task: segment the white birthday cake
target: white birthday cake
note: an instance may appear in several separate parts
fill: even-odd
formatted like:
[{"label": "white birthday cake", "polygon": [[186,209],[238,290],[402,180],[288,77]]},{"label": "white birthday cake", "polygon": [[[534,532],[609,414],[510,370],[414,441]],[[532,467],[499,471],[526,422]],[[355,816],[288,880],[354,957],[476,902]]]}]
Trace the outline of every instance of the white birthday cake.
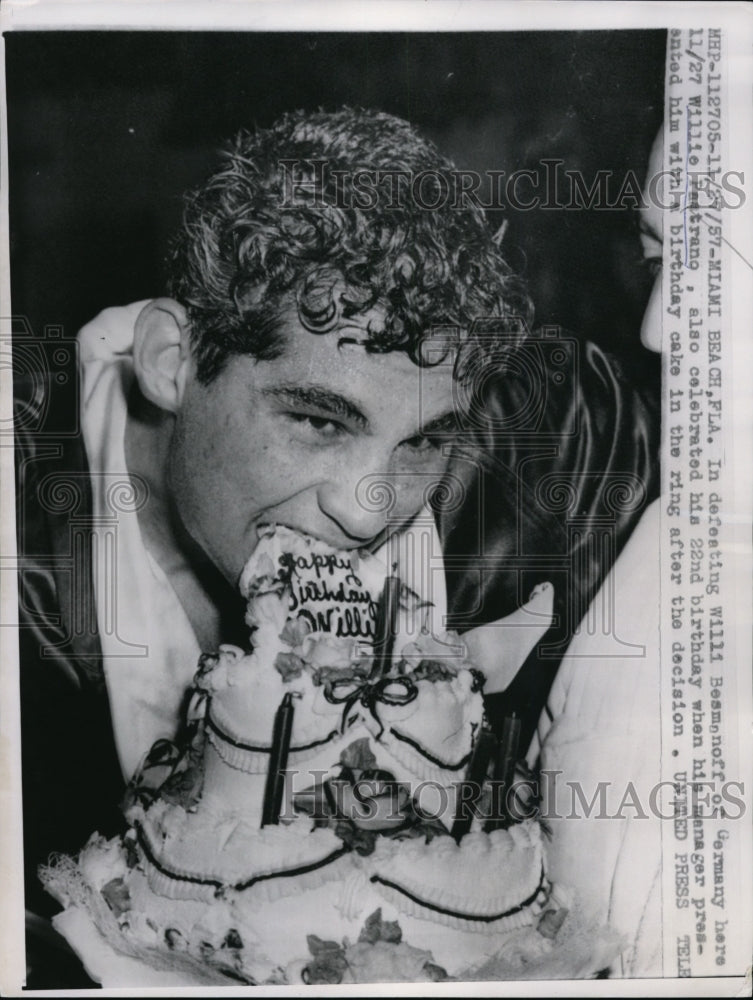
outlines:
[{"label": "white birthday cake", "polygon": [[[46,885],[66,905],[84,906],[112,946],[156,968],[185,969],[188,981],[266,983],[408,982],[468,977],[506,950],[513,961],[517,946],[528,963],[548,949],[566,912],[547,879],[540,827],[532,820],[490,822],[480,808],[493,759],[478,756],[484,738],[483,675],[468,661],[458,637],[429,631],[425,605],[372,555],[339,551],[283,527],[264,528],[239,584],[247,603],[250,650],[227,646],[202,657],[188,701],[184,739],[154,744],[131,782],[123,808],[130,827],[125,837],[108,841],[94,834],[77,859],[60,860],[45,872]],[[466,794],[472,774],[478,788]]]}]

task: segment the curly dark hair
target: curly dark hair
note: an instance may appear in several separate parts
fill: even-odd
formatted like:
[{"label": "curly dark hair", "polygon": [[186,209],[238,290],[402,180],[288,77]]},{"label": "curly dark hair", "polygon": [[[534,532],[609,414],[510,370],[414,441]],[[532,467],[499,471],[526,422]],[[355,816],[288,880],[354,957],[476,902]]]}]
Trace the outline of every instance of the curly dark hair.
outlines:
[{"label": "curly dark hair", "polygon": [[481,208],[470,200],[453,196],[454,167],[406,122],[385,113],[344,108],[336,112],[289,112],[268,129],[239,133],[224,152],[222,165],[202,187],[187,195],[182,226],[172,248],[170,293],[187,308],[199,380],[208,385],[231,355],[241,353],[267,360],[281,354],[280,321],[294,309],[303,325],[316,334],[335,329],[342,318],[364,313],[378,303],[386,310],[383,322],[369,326],[365,349],[375,352],[403,350],[418,364],[425,363],[421,350],[434,329],[452,330],[457,342],[492,339],[514,345],[526,332],[532,313],[523,287],[503,259]]}]

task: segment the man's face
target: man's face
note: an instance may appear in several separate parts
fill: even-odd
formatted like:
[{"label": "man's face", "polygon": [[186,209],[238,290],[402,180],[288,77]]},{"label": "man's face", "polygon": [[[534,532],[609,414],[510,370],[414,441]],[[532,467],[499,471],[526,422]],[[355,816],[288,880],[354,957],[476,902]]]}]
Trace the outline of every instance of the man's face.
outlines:
[{"label": "man's face", "polygon": [[[360,343],[338,344],[341,338],[364,340],[366,324],[373,314],[348,320],[327,335],[311,334],[292,316],[283,324],[284,352],[277,360],[257,361],[247,356],[232,356],[218,377],[206,387],[189,375],[177,417],[171,448],[169,475],[172,497],[186,530],[233,585],[257,543],[256,525],[273,521],[311,534],[344,550],[368,545],[421,510],[429,488],[443,475],[447,461],[441,439],[431,434],[454,423],[452,365],[420,369],[404,353],[368,354]],[[396,501],[389,512],[378,503],[380,483],[390,483]]]}]

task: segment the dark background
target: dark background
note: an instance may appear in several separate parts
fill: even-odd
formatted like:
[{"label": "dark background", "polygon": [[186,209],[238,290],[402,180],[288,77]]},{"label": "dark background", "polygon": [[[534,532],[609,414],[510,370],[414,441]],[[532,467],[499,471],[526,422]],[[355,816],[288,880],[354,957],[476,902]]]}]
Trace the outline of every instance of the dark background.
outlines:
[{"label": "dark background", "polygon": [[[69,336],[102,308],[162,293],[167,242],[180,214],[182,190],[199,182],[213,166],[216,148],[238,128],[269,125],[283,110],[352,104],[382,109],[410,119],[461,167],[482,171],[536,168],[543,158],[562,158],[564,169],[580,170],[589,184],[598,170],[634,171],[642,180],[650,144],[662,118],[665,31],[610,32],[274,34],[173,32],[18,32],[6,34],[11,226],[12,311],[27,317],[37,335],[48,324],[62,325]],[[653,371],[638,342],[638,329],[650,282],[641,264],[635,212],[624,210],[495,212],[494,226],[506,215],[510,221],[504,244],[511,264],[527,276],[539,323],[558,323]]]}]

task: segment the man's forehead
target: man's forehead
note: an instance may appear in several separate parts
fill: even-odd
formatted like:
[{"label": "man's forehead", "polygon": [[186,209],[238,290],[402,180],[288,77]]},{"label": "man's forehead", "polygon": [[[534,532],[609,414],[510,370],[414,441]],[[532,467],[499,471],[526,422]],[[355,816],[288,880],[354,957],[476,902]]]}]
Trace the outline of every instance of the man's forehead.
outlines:
[{"label": "man's forehead", "polygon": [[280,327],[282,351],[274,360],[254,362],[255,373],[263,387],[275,395],[293,400],[298,389],[300,400],[307,391],[312,402],[318,396],[324,401],[326,394],[339,395],[368,419],[372,413],[391,407],[411,415],[414,421],[423,422],[451,413],[455,407],[454,354],[438,344],[427,359],[429,365],[419,365],[403,351],[395,350],[379,353],[368,349],[369,313],[345,319],[327,333],[320,334],[309,331],[295,315],[285,315]]}]

